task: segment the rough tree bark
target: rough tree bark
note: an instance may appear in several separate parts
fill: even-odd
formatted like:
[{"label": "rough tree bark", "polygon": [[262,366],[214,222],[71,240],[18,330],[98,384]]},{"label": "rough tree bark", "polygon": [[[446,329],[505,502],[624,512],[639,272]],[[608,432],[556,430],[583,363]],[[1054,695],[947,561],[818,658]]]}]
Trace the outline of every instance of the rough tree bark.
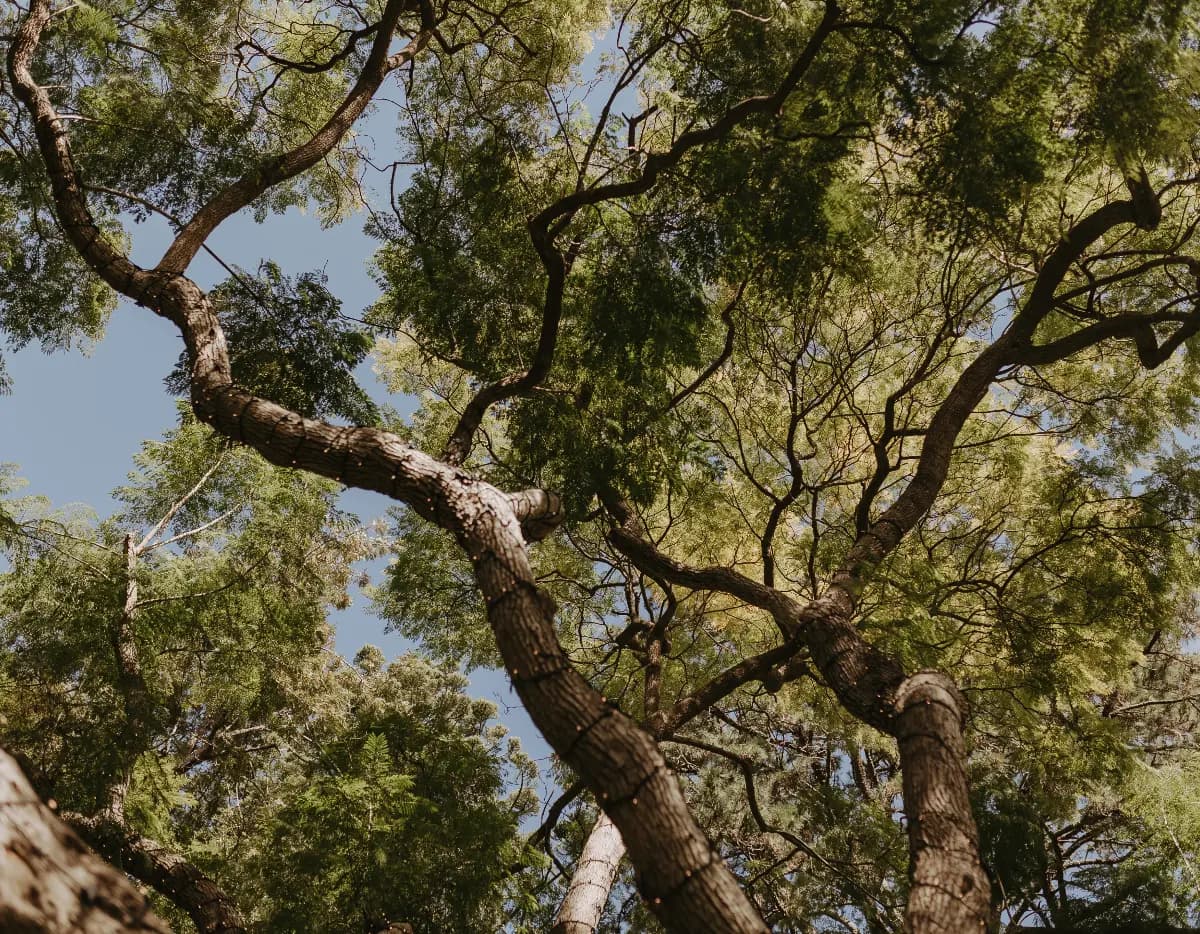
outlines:
[{"label": "rough tree bark", "polygon": [[109,862],[165,896],[185,911],[202,934],[239,934],[246,929],[245,921],[239,909],[219,886],[186,858],[151,839],[135,833],[125,824],[105,815],[90,817],[74,814],[63,814],[63,820]]},{"label": "rough tree bark", "polygon": [[12,757],[0,750],[0,930],[14,934],[114,934],[118,932],[169,932],[169,928],[151,912],[143,896],[124,875],[111,867],[91,850],[42,803]]},{"label": "rough tree bark", "polygon": [[[986,931],[990,908],[990,885],[981,860],[977,829],[969,800],[964,733],[967,706],[952,679],[938,671],[907,674],[899,663],[866,640],[855,625],[858,595],[874,570],[929,511],[945,480],[959,433],[1004,366],[1019,363],[1030,351],[1036,329],[1052,307],[1055,293],[1070,267],[1095,242],[1117,226],[1135,224],[1145,227],[1158,221],[1141,216],[1131,201],[1114,201],[1077,221],[1047,258],[1024,303],[1007,330],[968,365],[931,418],[914,476],[893,504],[863,530],[822,596],[804,605],[777,590],[724,568],[689,569],[661,553],[645,538],[628,506],[610,496],[604,505],[617,521],[609,540],[644,571],[681,586],[727,592],[771,613],[783,633],[808,649],[815,665],[848,712],[897,740],[903,774],[904,809],[908,820],[911,886],[906,912],[906,929],[914,934],[954,934]],[[707,706],[751,677],[763,678],[780,657],[765,652],[758,660],[748,660],[695,693]],[[661,721],[677,723],[701,709],[700,702],[688,697]]]},{"label": "rough tree bark", "polygon": [[625,847],[618,830],[605,813],[601,813],[587,839],[578,861],[567,892],[559,909],[551,934],[594,934],[614,883]]}]

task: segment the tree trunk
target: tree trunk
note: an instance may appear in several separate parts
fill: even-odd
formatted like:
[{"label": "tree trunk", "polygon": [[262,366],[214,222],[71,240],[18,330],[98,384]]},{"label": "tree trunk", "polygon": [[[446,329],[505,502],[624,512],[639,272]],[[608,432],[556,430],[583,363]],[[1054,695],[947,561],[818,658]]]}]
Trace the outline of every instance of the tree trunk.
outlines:
[{"label": "tree trunk", "polygon": [[908,817],[911,885],[906,914],[906,927],[920,934],[962,934],[985,931],[990,914],[991,886],[982,866],[977,827],[969,800],[963,727],[965,708],[959,691],[946,675],[923,671],[907,679],[897,697],[896,737],[900,748],[905,812]]},{"label": "tree trunk", "polygon": [[125,877],[95,854],[40,801],[13,758],[0,749],[0,930],[14,934],[114,934],[118,932],[169,932],[169,928],[149,908],[140,891]]},{"label": "tree trunk", "polygon": [[619,832],[606,814],[601,813],[586,841],[554,925],[550,934],[594,934],[610,894],[625,847]]},{"label": "tree trunk", "polygon": [[150,696],[144,678],[136,637],[135,627],[139,596],[137,565],[140,552],[131,533],[124,538],[124,595],[121,610],[111,627],[110,635],[117,675],[117,683],[122,696],[126,722],[119,741],[121,746],[118,769],[107,790],[105,810],[110,820],[123,825],[125,799],[131,786],[136,762],[146,747],[146,735],[151,706]]},{"label": "tree trunk", "polygon": [[991,886],[982,865],[976,824],[969,801],[964,730],[966,706],[952,679],[936,671],[907,675],[896,661],[865,640],[849,620],[850,600],[834,591],[831,596],[806,607],[798,617],[815,662],[826,682],[850,712],[898,741],[903,779],[903,801],[908,824],[911,887],[906,914],[906,930],[912,934],[984,934],[990,912]]}]

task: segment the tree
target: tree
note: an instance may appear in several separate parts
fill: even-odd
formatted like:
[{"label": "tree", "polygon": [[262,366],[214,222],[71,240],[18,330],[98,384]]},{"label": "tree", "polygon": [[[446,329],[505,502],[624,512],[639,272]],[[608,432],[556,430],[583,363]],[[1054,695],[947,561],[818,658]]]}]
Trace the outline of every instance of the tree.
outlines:
[{"label": "tree", "polygon": [[[255,788],[236,819],[251,826],[250,834],[231,855],[247,901],[261,892],[271,907],[262,913],[266,930],[337,931],[381,930],[389,920],[405,921],[418,930],[466,931],[498,929],[518,912],[528,909],[522,874],[528,863],[536,866],[517,831],[518,820],[536,807],[532,766],[501,727],[488,724],[496,712],[492,704],[464,697],[462,677],[409,656],[381,668],[369,653],[358,656],[358,676],[349,681],[349,722],[319,724],[306,731],[310,756],[297,754],[281,763],[272,779]],[[245,815],[262,809],[270,816],[247,820]],[[505,795],[508,783],[517,789]]]},{"label": "tree", "polygon": [[[598,4],[203,5],[69,7],[38,0],[13,14],[7,66],[14,106],[5,171],[21,268],[86,270],[91,304],[41,318],[20,286],[3,310],[13,340],[67,340],[116,291],[179,327],[195,416],[266,459],[398,499],[401,565],[380,605],[434,647],[499,657],[539,730],[619,832],[647,909],[669,930],[746,931],[834,924],[876,930],[981,931],[1036,915],[1063,930],[1101,914],[1115,923],[1186,923],[1196,891],[1190,809],[1192,523],[1196,308],[1196,11],[1186,4],[633,3],[609,11]],[[372,218],[382,295],[368,321],[391,334],[395,385],[425,396],[413,425],[345,427],[321,420],[347,388],[328,301],[304,311],[330,352],[313,361],[261,353],[262,325],[287,320],[257,285],[235,304],[240,274],[210,297],[185,272],[214,229],[233,213],[311,203],[334,219],[357,199],[354,126],[392,73],[405,73],[396,163],[416,170]],[[115,233],[123,210],[164,214],[178,230],[156,267],[135,265]],[[608,27],[609,60],[585,74],[589,38]],[[585,113],[581,99],[594,78],[610,92]],[[222,313],[237,327],[246,352],[227,346]],[[385,759],[377,741],[355,768]]]},{"label": "tree", "polygon": [[530,764],[501,727],[489,725],[495,708],[464,697],[462,676],[406,656],[384,667],[380,651],[367,646],[349,667],[329,649],[328,607],[347,603],[352,562],[378,547],[364,529],[332,507],[333,484],[310,475],[272,467],[247,449],[234,449],[192,419],[164,441],[146,444],[129,485],[117,492],[124,509],[98,525],[88,514],[52,512],[38,499],[8,502],[10,568],[0,579],[0,741],[18,754],[40,797],[54,802],[61,819],[111,862],[156,892],[159,915],[202,931],[378,929],[390,918],[419,923],[422,929],[469,930],[493,925],[505,902],[520,898],[524,852],[516,823],[537,800],[528,788]]}]

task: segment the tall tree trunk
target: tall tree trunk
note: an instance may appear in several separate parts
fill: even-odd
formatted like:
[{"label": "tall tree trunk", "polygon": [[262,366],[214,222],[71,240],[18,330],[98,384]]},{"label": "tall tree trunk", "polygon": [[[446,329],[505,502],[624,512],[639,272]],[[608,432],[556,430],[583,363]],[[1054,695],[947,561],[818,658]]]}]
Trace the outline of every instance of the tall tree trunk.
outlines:
[{"label": "tall tree trunk", "polygon": [[110,635],[117,675],[117,682],[123,701],[125,723],[120,736],[120,752],[118,770],[107,790],[105,811],[111,821],[124,822],[124,803],[133,778],[133,772],[138,758],[145,751],[151,704],[143,673],[136,637],[135,625],[139,596],[137,574],[140,551],[133,534],[126,534],[123,547],[124,567],[124,591],[121,609],[111,628]]},{"label": "tall tree trunk", "polygon": [[609,897],[625,847],[619,831],[606,814],[601,813],[586,841],[558,914],[550,934],[594,934]]},{"label": "tall tree trunk", "polygon": [[[115,289],[174,323],[182,333],[190,365],[192,405],[198,416],[221,433],[251,446],[272,463],[303,469],[406,502],[418,514],[453,532],[470,557],[500,652],[519,697],[551,747],[583,777],[622,834],[639,872],[639,885],[651,908],[671,930],[737,934],[768,931],[757,911],[691,815],[681,789],[653,739],[590,686],[574,667],[557,640],[554,604],[537,585],[526,552],[526,536],[562,520],[557,499],[540,492],[509,495],[461,470],[411,448],[399,436],[373,428],[347,428],[307,418],[233,385],[224,332],[206,294],[181,272],[208,232],[271,185],[311,166],[335,145],[344,129],[334,118],[307,144],[273,162],[278,174],[262,183],[259,172],[224,191],[189,224],[159,268],[149,271],[132,262],[98,227],[84,199],[68,138],[50,96],[32,75],[33,59],[51,15],[50,0],[31,0],[9,44],[8,71],[14,92],[31,117],[63,232],[91,268]],[[389,0],[364,72],[347,101],[367,100],[387,73],[408,61],[420,45],[387,54],[404,0]],[[433,26],[423,22],[421,42],[429,41]],[[351,103],[337,113],[352,113]]]},{"label": "tall tree trunk", "polygon": [[955,934],[984,931],[990,915],[991,885],[982,865],[977,827],[969,801],[964,738],[965,705],[953,681],[941,673],[923,672],[906,679],[897,701],[896,736],[899,743],[905,808],[910,824],[908,833],[911,883],[906,919],[909,930],[923,934]]},{"label": "tall tree trunk", "polygon": [[169,932],[168,926],[152,913],[142,895],[126,876],[111,867],[92,851],[42,803],[12,757],[0,749],[0,930],[12,934],[113,934],[117,932]]},{"label": "tall tree trunk", "polygon": [[[215,226],[268,189],[319,162],[362,111],[386,74],[408,61],[431,37],[434,25],[426,21],[410,46],[389,55],[394,28],[407,3],[389,0],[363,72],[340,109],[310,140],[222,191],[187,224],[156,270],[141,269],[104,235],[88,210],[62,121],[31,69],[40,38],[52,15],[49,0],[32,0],[10,43],[9,72],[15,94],[29,113],[49,177],[62,230],[91,268],[115,289],[178,325],[191,363],[192,402],[197,415],[225,435],[251,445],[268,460],[390,495],[454,534],[470,556],[500,652],[519,696],[550,745],[581,775],[618,828],[639,873],[639,885],[653,911],[674,931],[765,932],[763,921],[694,820],[653,738],[588,686],[557,643],[553,605],[535,583],[525,548],[526,538],[555,511],[503,493],[460,469],[407,447],[400,438],[375,429],[339,427],[303,417],[233,385],[223,331],[205,293],[182,272]],[[1075,224],[1042,264],[1022,306],[1003,335],[966,368],[929,423],[916,471],[898,499],[872,523],[870,496],[861,505],[862,531],[825,596],[802,609],[773,589],[751,602],[769,609],[807,644],[826,681],[851,712],[898,739],[904,773],[913,881],[907,926],[916,934],[983,931],[988,913],[988,891],[967,796],[962,700],[948,677],[922,673],[911,675],[865,640],[854,626],[856,598],[876,567],[927,512],[942,487],[958,433],[1002,368],[1028,362],[1035,329],[1051,309],[1062,278],[1093,242],[1121,224],[1154,227],[1158,213],[1124,201],[1104,205]],[[751,99],[708,130],[694,131],[644,174],[631,193],[649,190],[658,171],[693,145],[718,137],[746,113],[774,111],[801,77],[837,17],[836,5],[828,4],[821,28],[777,95]],[[547,222],[625,190],[619,185],[578,192],[554,207]],[[466,442],[448,457],[461,462]],[[698,579],[685,572],[673,580]]]}]

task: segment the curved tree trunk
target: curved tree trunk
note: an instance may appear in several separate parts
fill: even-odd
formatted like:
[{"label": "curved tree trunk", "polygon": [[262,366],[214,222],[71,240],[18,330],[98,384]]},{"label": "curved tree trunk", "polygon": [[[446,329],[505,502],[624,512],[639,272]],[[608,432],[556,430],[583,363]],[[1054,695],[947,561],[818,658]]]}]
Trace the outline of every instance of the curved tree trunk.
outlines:
[{"label": "curved tree trunk", "polygon": [[[824,680],[849,712],[898,741],[909,839],[911,889],[904,923],[909,934],[984,934],[991,914],[990,884],[981,860],[977,826],[969,803],[964,732],[966,706],[952,679],[934,671],[908,675],[898,661],[865,639],[855,624],[858,596],[876,568],[930,510],[944,483],[960,432],[1003,368],[1029,361],[1036,328],[1053,307],[1056,291],[1070,267],[1098,240],[1123,224],[1153,230],[1161,213],[1127,201],[1113,201],[1077,220],[1047,257],[1022,306],[1001,336],[979,353],[963,371],[930,419],[914,475],[893,503],[872,522],[869,515],[877,486],[870,482],[859,508],[860,533],[824,594],[804,606],[774,588],[724,568],[691,569],[668,558],[643,538],[630,511],[619,503],[605,503],[620,523],[609,539],[643,570],[650,568],[676,584],[731,593],[771,613],[786,637],[806,644]],[[1129,186],[1141,203],[1154,196],[1144,179]],[[1143,357],[1143,365],[1155,365],[1167,344]],[[691,708],[663,723],[696,714]],[[728,690],[745,680],[732,678]],[[747,671],[760,667],[747,661]]]},{"label": "curved tree trunk", "polygon": [[[32,75],[33,58],[51,12],[49,0],[32,0],[10,44],[9,73],[15,94],[29,113],[49,177],[62,230],[89,266],[113,288],[176,324],[187,345],[194,410],[218,431],[251,446],[273,463],[303,469],[404,501],[418,514],[453,532],[470,557],[504,663],[526,709],[553,749],[583,778],[627,845],[648,905],[671,930],[736,934],[767,931],[754,907],[694,819],[653,738],[596,692],[575,669],[556,639],[553,604],[535,583],[525,545],[556,521],[557,505],[547,494],[508,495],[458,468],[474,429],[470,421],[442,463],[378,429],[342,427],[308,419],[233,385],[223,331],[204,291],[182,274],[210,231],[271,187],[320,161],[361,112],[385,76],[418,53],[436,31],[422,3],[422,29],[410,45],[392,54],[388,47],[407,1],[389,0],[363,71],[342,106],[311,139],[222,191],[187,224],[155,270],[138,267],[99,229],[84,200],[66,132],[49,96]],[[859,508],[860,535],[825,595],[803,608],[776,590],[720,568],[715,589],[729,588],[776,615],[788,640],[807,645],[822,675],[848,710],[899,741],[914,879],[906,924],[914,934],[984,931],[989,911],[989,893],[967,795],[962,699],[949,677],[927,673],[910,674],[864,639],[855,625],[856,598],[874,569],[919,522],[941,490],[959,432],[1002,368],[1058,358],[1080,348],[1072,341],[1033,348],[1033,337],[1069,267],[1098,239],[1121,224],[1153,229],[1160,213],[1141,201],[1107,203],[1075,224],[1046,259],[1007,330],[966,368],[929,422],[915,474],[894,503],[871,523],[874,483]],[[551,275],[550,287],[561,286],[562,259],[544,235],[549,223],[606,198],[649,190],[658,172],[692,146],[717,137],[746,114],[773,111],[801,77],[838,15],[831,2],[818,32],[777,96],[749,99],[712,127],[686,134],[635,183],[583,189],[549,209],[535,241]],[[671,564],[669,579],[711,590],[714,577]],[[1149,367],[1178,344],[1170,342],[1138,354]],[[1084,329],[1086,340],[1108,332]],[[746,667],[762,670],[763,658]]]},{"label": "curved tree trunk", "polygon": [[114,934],[118,932],[169,932],[169,928],[149,908],[143,895],[129,880],[90,850],[37,796],[14,759],[0,749],[0,930],[14,934]]},{"label": "curved tree trunk", "polygon": [[550,934],[594,934],[609,897],[625,847],[619,831],[605,813],[601,813],[586,841],[558,914]]}]

